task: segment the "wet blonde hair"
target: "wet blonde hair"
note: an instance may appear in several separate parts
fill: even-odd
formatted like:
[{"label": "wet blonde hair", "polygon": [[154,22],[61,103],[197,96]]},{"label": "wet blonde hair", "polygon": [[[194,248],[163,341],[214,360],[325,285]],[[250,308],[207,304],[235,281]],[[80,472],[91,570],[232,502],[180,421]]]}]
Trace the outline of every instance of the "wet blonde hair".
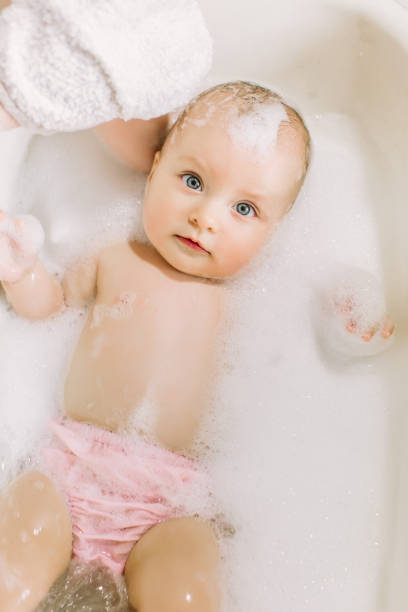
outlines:
[{"label": "wet blonde hair", "polygon": [[168,137],[184,127],[189,121],[195,110],[204,105],[210,109],[213,103],[213,111],[233,108],[239,117],[251,114],[257,106],[270,103],[281,103],[286,112],[289,121],[282,121],[279,130],[293,130],[296,134],[300,135],[304,145],[304,167],[302,183],[309,167],[311,152],[311,141],[309,132],[301,115],[291,106],[286,103],[280,95],[256,83],[244,81],[234,81],[216,85],[204,91],[192,99],[177,118],[170,131]]}]

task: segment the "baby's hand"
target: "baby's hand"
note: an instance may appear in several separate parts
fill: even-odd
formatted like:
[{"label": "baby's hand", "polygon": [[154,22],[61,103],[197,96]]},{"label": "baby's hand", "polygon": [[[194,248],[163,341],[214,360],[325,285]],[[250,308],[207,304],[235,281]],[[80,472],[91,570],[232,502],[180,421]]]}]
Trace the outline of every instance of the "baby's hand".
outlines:
[{"label": "baby's hand", "polygon": [[316,321],[318,336],[322,342],[322,346],[326,347],[332,355],[336,354],[345,358],[362,357],[374,355],[381,352],[389,347],[393,338],[394,324],[387,313],[384,290],[381,282],[373,275],[367,271],[354,268],[341,267],[338,271],[334,270],[330,279],[321,286],[318,292],[318,307],[316,311]]},{"label": "baby's hand", "polygon": [[395,326],[390,316],[386,314],[379,320],[365,326],[363,321],[359,326],[359,308],[357,308],[357,316],[355,310],[355,303],[352,295],[350,295],[341,303],[335,301],[335,305],[337,309],[341,314],[343,316],[345,328],[349,334],[358,334],[364,342],[369,342],[377,334],[386,339],[390,338],[394,332]]},{"label": "baby's hand", "polygon": [[38,254],[42,246],[44,239],[44,232],[38,220],[30,215],[23,215],[13,218],[8,215],[4,212],[0,210],[0,280],[3,281],[13,283],[18,281],[33,268],[36,262]]}]

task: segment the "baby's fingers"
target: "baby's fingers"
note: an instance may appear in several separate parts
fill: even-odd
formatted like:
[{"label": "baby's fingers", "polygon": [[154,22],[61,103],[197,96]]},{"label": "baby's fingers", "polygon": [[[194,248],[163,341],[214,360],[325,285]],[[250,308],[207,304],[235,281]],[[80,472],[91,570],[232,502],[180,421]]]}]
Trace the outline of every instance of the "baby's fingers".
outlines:
[{"label": "baby's fingers", "polygon": [[362,334],[361,333],[361,337],[365,342],[369,342],[373,337],[375,335],[379,328],[379,326],[375,326],[367,330]]},{"label": "baby's fingers", "polygon": [[42,226],[36,218],[30,215],[23,215],[15,219],[15,227],[14,238],[18,243],[22,253],[27,256],[31,256],[37,254],[41,248],[44,241],[44,232]]},{"label": "baby's fingers", "polygon": [[[379,329],[379,325],[375,325],[368,329],[363,332],[360,337],[366,342],[369,342],[373,337]],[[350,319],[347,324],[346,327],[347,333],[348,331],[351,335],[352,334],[356,333],[357,329],[357,322],[352,319]]]},{"label": "baby's fingers", "polygon": [[23,215],[17,218],[10,217],[7,213],[0,211],[0,280],[8,282],[16,282],[21,279],[23,275],[33,267],[44,240],[44,232],[38,220],[29,215]]},{"label": "baby's fingers", "polygon": [[395,326],[388,314],[385,320],[382,325],[378,324],[369,329],[362,334],[361,337],[364,341],[369,342],[377,332],[381,329],[381,336],[386,339],[390,338],[393,333]]},{"label": "baby's fingers", "polygon": [[393,334],[395,327],[395,325],[391,318],[387,315],[383,326],[381,331],[381,335],[386,339],[387,339]]},{"label": "baby's fingers", "polygon": [[352,319],[350,319],[347,324],[346,326],[346,330],[350,333],[352,334],[356,332],[357,326],[356,322]]},{"label": "baby's fingers", "polygon": [[14,221],[5,211],[1,210],[0,211],[0,233],[4,234],[9,235],[14,232]]}]

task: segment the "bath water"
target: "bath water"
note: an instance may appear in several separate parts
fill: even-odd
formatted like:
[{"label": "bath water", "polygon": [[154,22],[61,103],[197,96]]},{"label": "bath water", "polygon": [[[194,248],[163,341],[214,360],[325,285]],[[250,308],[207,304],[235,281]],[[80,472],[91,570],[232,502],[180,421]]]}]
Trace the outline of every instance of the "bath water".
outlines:
[{"label": "bath water", "polygon": [[[258,260],[239,278],[228,283],[230,311],[219,360],[219,376],[214,401],[200,434],[212,448],[204,460],[213,478],[219,512],[231,528],[222,545],[227,612],[284,610],[288,612],[344,611],[345,600],[358,612],[375,610],[374,594],[384,550],[383,533],[384,454],[373,446],[379,432],[387,429],[386,388],[381,375],[381,355],[370,355],[359,337],[343,338],[344,316],[334,310],[328,316],[324,306],[326,288],[351,277],[361,300],[362,323],[370,321],[383,296],[381,288],[382,273],[374,213],[371,206],[372,172],[364,154],[366,144],[354,121],[344,116],[327,114],[305,118],[312,134],[313,156],[310,172],[298,201]],[[16,170],[16,181],[9,184],[8,209],[12,212],[31,212],[39,217],[47,234],[43,257],[59,276],[83,249],[96,249],[99,242],[136,235],[144,180],[120,165],[92,132],[31,138],[24,161]],[[0,442],[0,483],[2,487],[21,467],[33,463],[46,431],[48,420],[62,409],[62,392],[67,363],[86,314],[85,310],[67,311],[55,320],[32,324],[15,317],[3,301],[1,311],[0,383],[2,388]],[[73,568],[64,585],[78,584],[76,578],[82,570]],[[119,599],[105,608],[116,611]],[[376,342],[379,351],[386,346],[380,338]],[[61,582],[59,597],[68,596]]]}]

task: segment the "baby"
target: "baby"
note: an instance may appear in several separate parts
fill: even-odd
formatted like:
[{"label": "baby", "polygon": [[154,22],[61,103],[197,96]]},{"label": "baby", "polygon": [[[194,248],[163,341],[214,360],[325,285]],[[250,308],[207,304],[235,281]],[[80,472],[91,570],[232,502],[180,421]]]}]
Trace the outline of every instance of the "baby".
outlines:
[{"label": "baby", "polygon": [[[33,610],[74,556],[86,561],[97,559],[119,573],[124,569],[130,605],[146,612],[173,610],[217,611],[220,606],[217,541],[210,525],[195,517],[184,516],[180,500],[205,482],[193,458],[192,446],[205,405],[213,369],[217,335],[222,318],[223,280],[238,273],[257,253],[294,202],[302,184],[308,165],[309,137],[300,115],[267,89],[254,84],[239,82],[218,86],[200,95],[188,106],[172,128],[160,152],[156,153],[147,181],[143,209],[143,225],[149,242],[115,244],[68,272],[61,287],[36,258],[43,234],[33,217],[1,218],[0,275],[8,300],[18,314],[31,319],[40,319],[61,311],[63,304],[82,306],[95,298],[73,357],[65,386],[65,418],[53,426],[55,441],[44,452],[44,472],[27,472],[11,485],[0,502],[0,597],[4,611]],[[147,394],[154,416],[152,429],[127,438],[116,432],[129,429],[135,413]]]}]

